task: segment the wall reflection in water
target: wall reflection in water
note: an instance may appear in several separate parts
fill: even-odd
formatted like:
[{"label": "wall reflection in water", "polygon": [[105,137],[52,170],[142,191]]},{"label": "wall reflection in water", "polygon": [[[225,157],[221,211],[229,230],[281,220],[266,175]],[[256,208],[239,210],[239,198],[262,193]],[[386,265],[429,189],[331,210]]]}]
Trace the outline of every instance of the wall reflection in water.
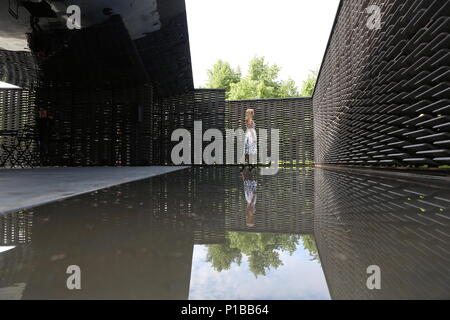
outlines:
[{"label": "wall reflection in water", "polygon": [[[422,179],[416,182],[409,180],[393,179],[336,172],[316,170],[315,179],[315,202],[314,233],[331,297],[335,299],[413,299],[450,298],[450,272],[448,266],[450,258],[450,190],[448,184],[440,184]],[[372,265],[380,266],[381,273],[381,290],[368,290],[366,283],[369,276],[366,268]]]},{"label": "wall reflection in water", "polygon": [[225,219],[227,232],[222,243],[207,246],[208,251],[206,259],[216,271],[230,270],[234,266],[240,266],[244,258],[247,260],[248,268],[255,276],[266,275],[267,271],[276,269],[284,264],[279,254],[284,253],[293,254],[302,243],[313,257],[317,257],[313,236],[313,169],[289,169],[280,171],[276,177],[268,176],[259,176],[256,170],[245,169],[240,175],[242,181],[236,181],[236,174],[230,174],[226,175],[227,182],[225,190]]},{"label": "wall reflection in water", "polygon": [[[220,176],[215,177],[213,172],[198,172],[198,180],[211,184],[199,183],[188,178],[195,173],[187,171],[183,174],[171,174],[153,179],[124,185],[36,208],[32,210],[0,217],[1,221],[1,245],[16,245],[13,249],[0,254],[0,287],[1,297],[21,297],[25,299],[46,298],[72,299],[83,298],[109,298],[184,299],[188,297],[193,244],[222,242],[224,234],[224,217],[217,208],[223,201],[221,182],[215,186],[215,181],[221,181]],[[79,265],[82,273],[82,289],[70,291],[66,288],[66,268],[70,265]],[[23,239],[16,237],[17,233],[24,234]]]},{"label": "wall reflection in water", "polygon": [[[404,181],[314,169],[282,169],[277,176],[242,175],[236,168],[192,168],[146,180],[120,186],[32,209],[0,217],[0,245],[10,249],[0,253],[0,298],[63,298],[106,298],[187,299],[189,295],[194,244],[208,245],[205,258],[210,268],[219,271],[228,270],[246,258],[248,269],[260,279],[269,278],[268,270],[281,270],[284,253],[294,253],[302,243],[313,259],[320,260],[331,297],[335,299],[412,298],[449,298],[449,216],[450,197],[448,185],[433,183]],[[82,272],[82,290],[69,291],[66,287],[66,267],[73,264],[80,265]],[[366,268],[377,264],[381,269],[381,290],[368,290]],[[289,276],[299,278],[308,276],[299,272]]]}]

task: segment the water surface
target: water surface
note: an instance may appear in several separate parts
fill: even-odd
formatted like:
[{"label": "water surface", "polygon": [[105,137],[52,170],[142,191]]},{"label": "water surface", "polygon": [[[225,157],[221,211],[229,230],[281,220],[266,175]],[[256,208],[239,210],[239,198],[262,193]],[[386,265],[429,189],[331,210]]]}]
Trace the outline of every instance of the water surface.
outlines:
[{"label": "water surface", "polygon": [[[0,299],[295,299],[365,299],[450,298],[450,229],[449,225],[450,189],[448,184],[428,181],[414,181],[304,168],[283,168],[276,176],[260,176],[257,171],[240,173],[238,168],[192,168],[136,182],[122,185],[27,210],[0,216]],[[81,290],[67,289],[67,268],[72,265],[80,266],[81,274]],[[370,290],[367,285],[369,266],[378,266],[381,272],[381,288]]]}]

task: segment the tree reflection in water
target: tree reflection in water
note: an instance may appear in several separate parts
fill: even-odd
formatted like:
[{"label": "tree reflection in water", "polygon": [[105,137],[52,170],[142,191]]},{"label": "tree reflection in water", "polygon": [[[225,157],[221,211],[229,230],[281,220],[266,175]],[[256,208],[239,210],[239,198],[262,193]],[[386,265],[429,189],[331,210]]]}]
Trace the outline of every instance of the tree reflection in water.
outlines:
[{"label": "tree reflection in water", "polygon": [[280,258],[280,253],[286,252],[292,255],[296,250],[300,239],[302,239],[303,245],[308,251],[313,258],[312,260],[318,260],[317,250],[314,240],[311,236],[290,235],[284,234],[248,233],[228,232],[225,237],[225,244],[220,244],[208,245],[207,262],[211,263],[212,267],[219,272],[230,269],[233,263],[240,265],[243,259],[243,255],[247,256],[249,269],[256,277],[259,275],[265,276],[268,269],[276,269],[284,264]]},{"label": "tree reflection in water", "polygon": [[311,261],[317,261],[319,264],[320,262],[318,251],[315,240],[314,239],[312,235],[303,235],[301,236],[302,240],[304,249],[306,249],[309,253],[312,258]]}]

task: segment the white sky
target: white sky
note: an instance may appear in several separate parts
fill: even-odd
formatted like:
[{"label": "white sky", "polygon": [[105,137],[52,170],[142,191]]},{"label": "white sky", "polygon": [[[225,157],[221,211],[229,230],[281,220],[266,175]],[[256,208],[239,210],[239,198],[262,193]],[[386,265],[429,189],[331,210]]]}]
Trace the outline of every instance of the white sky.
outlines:
[{"label": "white sky", "polygon": [[219,59],[230,62],[233,67],[240,66],[245,75],[248,63],[255,55],[266,57],[266,61],[272,64],[276,62],[281,68],[280,79],[294,78],[299,88],[311,69],[319,69],[332,27],[339,0],[186,0],[194,81],[196,87],[203,86],[207,79],[207,70]]}]

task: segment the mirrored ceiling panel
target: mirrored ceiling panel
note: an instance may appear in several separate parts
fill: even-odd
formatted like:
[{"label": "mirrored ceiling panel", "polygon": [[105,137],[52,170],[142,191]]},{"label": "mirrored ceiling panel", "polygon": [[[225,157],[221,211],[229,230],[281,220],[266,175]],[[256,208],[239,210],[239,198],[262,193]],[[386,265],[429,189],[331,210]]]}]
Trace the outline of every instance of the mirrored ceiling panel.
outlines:
[{"label": "mirrored ceiling panel", "polygon": [[65,1],[55,0],[26,1],[8,0],[0,3],[0,81],[25,88],[37,86],[37,82],[50,83],[54,85],[70,83],[75,86],[98,87],[114,84],[123,87],[151,84],[157,96],[171,96],[187,92],[193,89],[192,73],[185,5],[184,0],[70,0]]}]

